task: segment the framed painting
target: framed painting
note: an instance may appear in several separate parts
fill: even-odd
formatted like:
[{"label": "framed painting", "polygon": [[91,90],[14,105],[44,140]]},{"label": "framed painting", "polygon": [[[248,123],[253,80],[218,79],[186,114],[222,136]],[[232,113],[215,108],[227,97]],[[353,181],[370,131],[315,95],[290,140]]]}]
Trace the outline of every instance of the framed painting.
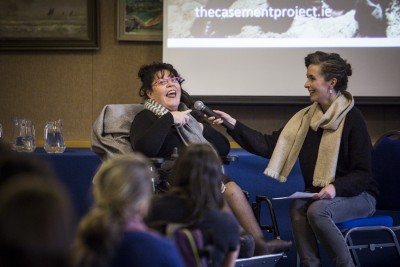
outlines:
[{"label": "framed painting", "polygon": [[125,41],[162,41],[163,21],[163,0],[118,0],[118,40]]},{"label": "framed painting", "polygon": [[2,0],[0,3],[0,50],[94,50],[99,49],[99,0],[54,0],[50,1],[36,0],[24,1],[26,0]]}]

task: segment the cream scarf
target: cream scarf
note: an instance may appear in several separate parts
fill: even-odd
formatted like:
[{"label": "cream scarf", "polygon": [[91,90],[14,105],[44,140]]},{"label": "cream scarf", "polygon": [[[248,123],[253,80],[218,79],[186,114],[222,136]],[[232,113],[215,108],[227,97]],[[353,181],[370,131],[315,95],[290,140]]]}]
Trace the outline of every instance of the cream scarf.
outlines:
[{"label": "cream scarf", "polygon": [[318,103],[314,103],[296,113],[288,122],[282,131],[279,137],[275,148],[269,163],[263,174],[274,178],[281,182],[286,182],[288,176],[298,157],[309,128],[310,127],[316,132],[320,126],[324,130],[319,148],[317,160],[313,178],[313,185],[319,187],[323,187],[329,184],[335,180],[335,176],[340,143],[344,122],[346,115],[354,105],[354,101],[352,96],[349,92],[345,91],[341,93],[339,91],[337,97],[328,110],[324,113]]}]

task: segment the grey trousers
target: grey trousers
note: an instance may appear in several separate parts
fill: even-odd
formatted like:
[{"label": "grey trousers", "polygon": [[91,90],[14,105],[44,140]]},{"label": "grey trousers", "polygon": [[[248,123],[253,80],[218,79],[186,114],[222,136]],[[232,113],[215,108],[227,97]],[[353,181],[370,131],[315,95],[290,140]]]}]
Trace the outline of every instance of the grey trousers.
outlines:
[{"label": "grey trousers", "polygon": [[354,266],[351,256],[343,236],[335,224],[341,222],[352,219],[371,216],[375,212],[376,198],[365,192],[357,196],[351,197],[336,197],[333,199],[326,199],[313,201],[309,199],[296,199],[291,203],[290,214],[294,239],[300,258],[301,266],[321,266],[321,264],[318,247],[318,241],[324,248],[336,266]]}]

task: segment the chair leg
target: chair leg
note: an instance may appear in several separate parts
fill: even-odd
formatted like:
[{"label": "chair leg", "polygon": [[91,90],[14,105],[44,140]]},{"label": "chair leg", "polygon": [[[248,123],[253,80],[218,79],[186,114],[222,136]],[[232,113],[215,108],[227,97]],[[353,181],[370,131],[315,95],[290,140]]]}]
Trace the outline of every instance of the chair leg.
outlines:
[{"label": "chair leg", "polygon": [[357,266],[355,267],[361,267],[360,261],[359,261],[356,249],[354,248],[354,244],[352,239],[350,235],[347,235],[345,239],[349,249],[355,265]]}]

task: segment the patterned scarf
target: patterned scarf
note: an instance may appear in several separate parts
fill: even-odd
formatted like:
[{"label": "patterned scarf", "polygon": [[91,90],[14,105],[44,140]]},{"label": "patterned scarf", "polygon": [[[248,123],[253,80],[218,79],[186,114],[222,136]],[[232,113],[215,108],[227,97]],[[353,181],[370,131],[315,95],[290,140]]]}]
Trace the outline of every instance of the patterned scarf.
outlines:
[{"label": "patterned scarf", "polygon": [[280,181],[285,182],[298,157],[309,128],[315,131],[320,127],[324,129],[320,143],[316,165],[314,172],[313,181],[314,186],[324,187],[335,180],[336,169],[341,137],[345,118],[347,114],[355,104],[352,96],[349,92],[345,91],[342,93],[338,92],[337,97],[328,110],[324,113],[318,103],[314,103],[298,112],[291,118],[282,131],[280,135],[272,156],[264,174]]},{"label": "patterned scarf", "polygon": [[[209,144],[209,142],[204,138],[202,129],[200,125],[196,119],[189,113],[189,122],[182,126],[177,128],[178,133],[181,139],[186,146],[190,143],[204,143]],[[169,110],[163,106],[152,99],[147,99],[144,104],[145,109],[149,110],[159,117],[159,118],[169,112]],[[187,106],[180,102],[178,109],[180,111],[188,110]]]}]

